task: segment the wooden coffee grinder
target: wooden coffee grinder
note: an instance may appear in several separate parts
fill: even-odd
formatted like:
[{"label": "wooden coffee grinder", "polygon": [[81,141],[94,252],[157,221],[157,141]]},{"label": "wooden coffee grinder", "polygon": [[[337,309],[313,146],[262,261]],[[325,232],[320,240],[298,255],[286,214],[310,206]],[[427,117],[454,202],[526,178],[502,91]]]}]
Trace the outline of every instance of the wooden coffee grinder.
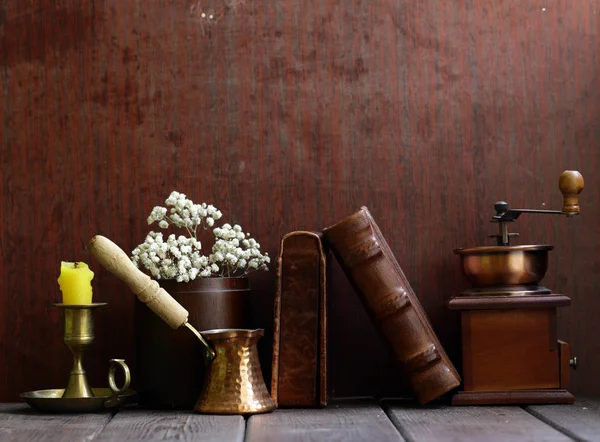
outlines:
[{"label": "wooden coffee grinder", "polygon": [[448,308],[460,311],[462,340],[463,390],[453,396],[452,403],[456,405],[481,404],[530,404],[573,403],[575,397],[567,391],[570,367],[576,368],[576,358],[571,359],[569,345],[557,339],[557,307],[570,306],[570,298],[561,294],[556,294],[539,284],[547,272],[549,250],[553,249],[553,245],[510,245],[510,238],[517,234],[508,232],[508,226],[522,214],[558,214],[570,217],[579,214],[578,195],[583,189],[584,179],[578,171],[565,171],[560,175],[559,186],[564,198],[562,210],[509,209],[507,202],[498,202],[494,206],[496,212],[491,221],[498,224],[497,246],[455,249],[461,260],[462,271],[473,287],[450,300]]}]

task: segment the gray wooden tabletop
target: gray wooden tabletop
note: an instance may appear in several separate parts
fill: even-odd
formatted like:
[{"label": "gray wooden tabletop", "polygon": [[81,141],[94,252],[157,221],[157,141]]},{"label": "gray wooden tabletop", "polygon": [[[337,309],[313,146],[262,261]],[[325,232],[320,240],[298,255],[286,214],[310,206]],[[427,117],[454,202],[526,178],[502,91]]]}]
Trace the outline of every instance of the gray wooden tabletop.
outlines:
[{"label": "gray wooden tabletop", "polygon": [[474,406],[456,407],[441,405],[417,406],[402,400],[386,400],[378,402],[368,399],[353,399],[337,400],[324,409],[281,409],[269,414],[250,416],[252,417],[201,415],[190,412],[140,410],[134,407],[111,413],[51,415],[36,412],[24,404],[0,404],[0,441],[218,441],[222,442],[305,441],[383,442],[392,441],[482,441],[486,442],[507,441],[600,441],[600,398],[577,398],[575,405],[552,405],[521,407],[515,406]]}]

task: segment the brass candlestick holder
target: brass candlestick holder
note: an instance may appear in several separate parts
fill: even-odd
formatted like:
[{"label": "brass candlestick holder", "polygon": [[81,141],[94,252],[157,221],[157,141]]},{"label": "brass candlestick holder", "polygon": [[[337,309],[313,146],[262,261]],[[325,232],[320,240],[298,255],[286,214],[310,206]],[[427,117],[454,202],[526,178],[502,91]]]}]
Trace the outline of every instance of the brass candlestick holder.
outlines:
[{"label": "brass candlestick holder", "polygon": [[93,342],[95,338],[94,331],[93,313],[96,308],[108,305],[105,303],[95,303],[87,305],[71,305],[58,303],[53,305],[63,310],[64,322],[64,342],[73,354],[73,365],[68,380],[67,386],[62,396],[64,398],[85,398],[94,397],[94,393],[88,383],[85,371],[83,367],[83,353]]},{"label": "brass candlestick holder", "polygon": [[[83,353],[95,340],[93,315],[96,308],[108,305],[104,303],[95,303],[84,305],[74,305],[58,303],[53,305],[63,310],[64,325],[63,336],[64,343],[70,350],[73,356],[73,365],[65,389],[40,390],[20,394],[24,401],[37,410],[56,413],[61,412],[96,412],[122,405],[129,401],[136,393],[129,389],[131,378],[129,368],[123,359],[111,359],[108,374],[108,383],[110,388],[90,388],[83,365]],[[117,369],[122,370],[124,375],[124,383],[122,387],[116,386],[115,375]]]}]

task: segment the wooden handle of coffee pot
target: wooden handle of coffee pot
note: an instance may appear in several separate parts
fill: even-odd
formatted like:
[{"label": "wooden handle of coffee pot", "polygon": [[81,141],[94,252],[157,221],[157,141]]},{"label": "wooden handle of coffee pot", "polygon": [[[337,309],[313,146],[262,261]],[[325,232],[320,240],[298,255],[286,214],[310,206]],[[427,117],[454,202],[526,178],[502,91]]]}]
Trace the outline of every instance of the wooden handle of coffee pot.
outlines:
[{"label": "wooden handle of coffee pot", "polygon": [[566,170],[559,176],[559,188],[563,196],[563,205],[562,212],[569,215],[574,215],[579,214],[580,210],[578,202],[578,196],[584,187],[584,180],[581,174],[577,171]]},{"label": "wooden handle of coffee pot", "polygon": [[156,314],[172,328],[176,329],[187,322],[189,314],[167,291],[160,287],[158,283],[142,272],[136,267],[122,249],[106,237],[96,235],[89,241],[88,248],[101,265],[128,285],[132,292]]}]

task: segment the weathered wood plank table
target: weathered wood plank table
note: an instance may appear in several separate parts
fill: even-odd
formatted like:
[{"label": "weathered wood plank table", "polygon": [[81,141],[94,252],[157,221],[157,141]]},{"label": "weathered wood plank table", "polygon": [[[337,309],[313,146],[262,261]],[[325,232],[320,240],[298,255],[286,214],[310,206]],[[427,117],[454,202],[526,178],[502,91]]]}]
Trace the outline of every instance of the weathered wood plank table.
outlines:
[{"label": "weathered wood plank table", "polygon": [[0,404],[0,441],[180,441],[230,441],[234,442],[303,441],[365,441],[369,442],[404,441],[482,441],[486,442],[507,441],[600,441],[600,398],[577,398],[575,405],[553,405],[524,407],[510,406],[482,406],[454,407],[443,405],[420,407],[403,400],[386,400],[379,402],[367,399],[340,400],[332,402],[326,409],[280,409],[270,414],[250,416],[247,420],[239,416],[222,416],[200,415],[190,412],[156,411],[141,410],[133,407],[114,413],[49,415],[36,412],[24,404]]}]

